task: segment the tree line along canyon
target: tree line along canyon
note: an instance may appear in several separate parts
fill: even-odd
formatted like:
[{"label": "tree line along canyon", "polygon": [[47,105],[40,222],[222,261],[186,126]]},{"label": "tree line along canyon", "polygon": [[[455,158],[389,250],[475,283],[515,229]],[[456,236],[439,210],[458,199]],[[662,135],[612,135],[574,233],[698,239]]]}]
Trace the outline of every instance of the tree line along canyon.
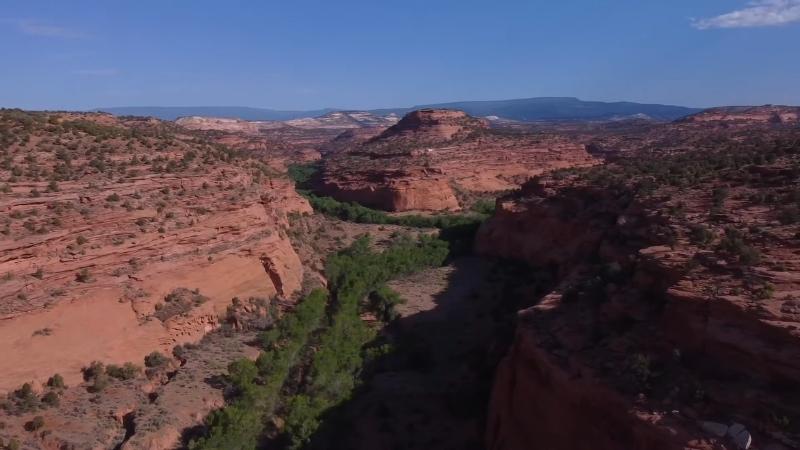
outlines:
[{"label": "tree line along canyon", "polygon": [[267,121],[193,114],[170,118],[119,113],[0,110],[0,449],[479,449],[502,450],[738,449],[789,450],[800,445],[800,107],[758,106],[685,111],[654,108],[650,115],[622,112],[603,117],[531,121],[440,107],[398,111],[332,111],[316,116]]}]

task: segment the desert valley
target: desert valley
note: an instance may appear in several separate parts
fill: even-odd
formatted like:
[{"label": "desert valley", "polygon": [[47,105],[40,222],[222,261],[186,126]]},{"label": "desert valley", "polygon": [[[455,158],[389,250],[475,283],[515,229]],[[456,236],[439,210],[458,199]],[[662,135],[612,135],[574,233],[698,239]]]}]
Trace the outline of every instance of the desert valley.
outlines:
[{"label": "desert valley", "polygon": [[800,449],[800,257],[800,107],[760,106],[707,109],[664,119],[634,115],[592,120],[516,120],[477,116],[456,109],[424,108],[403,112],[332,111],[316,117],[267,120],[185,115],[174,120],[94,112],[0,110],[0,449],[493,449]]}]

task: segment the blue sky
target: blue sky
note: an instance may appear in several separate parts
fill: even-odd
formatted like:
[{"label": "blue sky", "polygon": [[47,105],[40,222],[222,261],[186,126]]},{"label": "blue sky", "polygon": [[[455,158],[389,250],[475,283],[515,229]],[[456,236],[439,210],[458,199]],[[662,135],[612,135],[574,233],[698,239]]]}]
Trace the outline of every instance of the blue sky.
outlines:
[{"label": "blue sky", "polygon": [[540,96],[574,96],[591,100],[625,100],[698,106],[777,103],[800,104],[800,0],[560,0],[497,0],[209,1],[201,0],[73,1],[6,0],[0,9],[0,106],[34,109],[83,109],[104,106],[175,105],[236,105],[287,109],[391,107],[445,101],[514,98]]}]

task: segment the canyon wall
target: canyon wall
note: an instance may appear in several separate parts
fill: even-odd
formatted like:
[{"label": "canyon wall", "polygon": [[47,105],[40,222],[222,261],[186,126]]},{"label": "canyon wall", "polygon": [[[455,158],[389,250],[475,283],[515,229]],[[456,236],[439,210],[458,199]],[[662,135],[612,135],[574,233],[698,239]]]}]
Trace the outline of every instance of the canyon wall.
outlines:
[{"label": "canyon wall", "polygon": [[[767,184],[749,173],[774,173],[787,162],[779,158],[770,170],[764,166],[733,173],[720,169],[730,196],[725,209],[709,220],[714,179],[680,190],[666,184],[644,194],[636,193],[636,178],[628,174],[622,185],[597,185],[579,177],[561,180],[547,179],[526,184],[521,190],[499,201],[495,216],[479,229],[475,248],[481,255],[526,261],[535,271],[551,273],[557,282],[554,290],[519,313],[516,338],[496,373],[486,432],[487,447],[494,449],[542,449],[627,448],[668,449],[749,448],[751,440],[764,448],[795,448],[797,435],[782,417],[792,417],[800,411],[792,380],[797,380],[800,357],[800,310],[792,294],[800,288],[799,267],[792,256],[798,246],[790,224],[762,220],[779,213],[752,202],[754,190],[771,190],[792,178],[772,176]],[[745,234],[757,225],[779,240],[770,242]],[[783,147],[777,153],[797,150]],[[724,434],[733,429],[737,436]]]},{"label": "canyon wall", "polygon": [[[0,392],[8,392],[29,381],[42,382],[59,372],[70,385],[81,382],[81,368],[95,360],[111,363],[137,362],[154,350],[169,355],[175,345],[196,341],[221,325],[233,298],[289,299],[300,289],[304,271],[287,235],[289,212],[306,213],[312,210],[287,179],[255,176],[247,161],[219,160],[212,147],[196,143],[191,136],[159,137],[149,134],[163,125],[140,120],[128,122],[100,114],[54,115],[26,134],[29,142],[12,145],[13,163],[27,167],[0,197],[0,210],[7,219],[0,241],[0,351]],[[194,291],[193,300],[172,301],[179,289]],[[58,181],[49,182],[40,173],[70,172]],[[18,122],[8,120],[13,130]]]}]

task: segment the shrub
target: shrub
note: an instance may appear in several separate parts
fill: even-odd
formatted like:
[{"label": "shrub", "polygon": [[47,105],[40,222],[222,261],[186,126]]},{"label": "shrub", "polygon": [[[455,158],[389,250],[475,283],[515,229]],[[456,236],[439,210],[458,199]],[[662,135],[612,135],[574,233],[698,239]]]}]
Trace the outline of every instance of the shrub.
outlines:
[{"label": "shrub", "polygon": [[774,295],[775,290],[774,286],[770,283],[766,283],[756,289],[755,289],[753,293],[755,298],[759,300],[764,300],[772,298]]},{"label": "shrub", "polygon": [[36,410],[39,406],[39,399],[33,391],[33,389],[30,383],[26,383],[21,386],[21,388],[14,391],[12,396],[16,408],[22,412],[28,412]]},{"label": "shrub", "polygon": [[48,391],[42,398],[42,403],[51,407],[55,407],[59,406],[60,400],[59,395],[53,391]]},{"label": "shrub", "polygon": [[88,388],[89,392],[96,393],[102,392],[108,385],[110,380],[108,376],[104,373],[99,375],[98,375],[92,380],[92,384]]},{"label": "shrub", "polygon": [[308,165],[294,164],[288,165],[288,176],[294,181],[298,187],[302,187],[308,184],[319,169],[319,166],[315,164]]},{"label": "shrub", "polygon": [[400,316],[395,309],[396,305],[403,303],[404,301],[397,292],[385,285],[381,285],[369,295],[368,302],[368,308],[375,314],[378,319],[388,323]]},{"label": "shrub", "polygon": [[178,344],[178,345],[174,346],[172,352],[173,357],[178,358],[176,359],[182,360],[186,358],[186,352],[187,348],[182,345]]},{"label": "shrub", "polygon": [[171,360],[156,350],[145,356],[144,362],[146,367],[153,368],[160,367],[168,363]]},{"label": "shrub", "polygon": [[106,374],[113,378],[121,380],[128,380],[136,378],[141,372],[141,368],[130,362],[126,362],[123,366],[119,366],[110,364],[106,367]]},{"label": "shrub", "polygon": [[93,279],[90,272],[87,268],[82,268],[76,275],[76,280],[77,282],[86,283],[91,282]]},{"label": "shrub", "polygon": [[228,369],[228,378],[236,389],[240,392],[243,392],[252,387],[254,381],[258,374],[258,368],[252,360],[246,358],[242,358],[229,364]]},{"label": "shrub", "polygon": [[111,202],[116,202],[120,201],[120,196],[116,193],[112,193],[112,194],[106,197],[106,201]]},{"label": "shrub", "polygon": [[746,265],[754,265],[760,263],[760,254],[757,249],[747,244],[739,231],[733,228],[726,228],[724,238],[720,241],[719,248],[724,251],[736,256],[741,264]]},{"label": "shrub", "polygon": [[24,427],[26,431],[33,432],[38,430],[42,428],[45,424],[43,416],[35,416],[32,420],[26,423]]},{"label": "shrub", "polygon": [[496,204],[496,200],[485,199],[481,199],[474,204],[471,209],[475,212],[481,214],[486,215],[490,215],[495,212]]},{"label": "shrub", "polygon": [[164,304],[160,303],[156,305],[156,311],[153,315],[163,322],[175,316],[188,313],[193,308],[199,306],[208,301],[208,297],[201,295],[197,289],[193,291],[186,288],[176,288],[164,297]]},{"label": "shrub", "polygon": [[109,378],[106,372],[104,364],[98,361],[93,361],[90,365],[82,369],[84,380],[91,383],[88,388],[89,392],[97,393],[103,391],[107,386],[109,382]]},{"label": "shrub", "polygon": [[49,378],[47,382],[47,386],[53,388],[62,389],[66,387],[63,377],[59,374],[55,374]]},{"label": "shrub", "polygon": [[691,242],[697,245],[704,246],[708,245],[713,241],[714,237],[714,233],[706,227],[700,224],[690,224],[689,226],[690,232],[689,236]]}]

